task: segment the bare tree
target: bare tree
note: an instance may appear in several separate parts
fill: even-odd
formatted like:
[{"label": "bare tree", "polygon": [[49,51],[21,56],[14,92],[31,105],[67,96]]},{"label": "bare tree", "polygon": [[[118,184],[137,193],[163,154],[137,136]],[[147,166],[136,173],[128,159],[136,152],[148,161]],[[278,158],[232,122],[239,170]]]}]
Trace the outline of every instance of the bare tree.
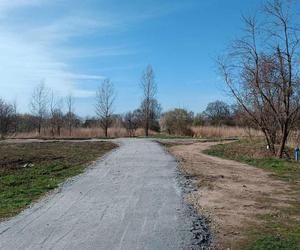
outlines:
[{"label": "bare tree", "polygon": [[143,73],[140,86],[141,86],[143,93],[143,100],[142,102],[141,109],[143,113],[143,119],[145,135],[148,136],[149,134],[150,121],[151,117],[151,113],[153,110],[154,105],[152,105],[156,102],[157,103],[156,99],[157,89],[157,85],[155,81],[155,77],[153,69],[151,65],[148,65],[146,69]]},{"label": "bare tree", "polygon": [[135,132],[138,128],[140,124],[140,118],[138,110],[136,110],[132,112],[128,112],[124,115],[123,120],[123,125],[126,129],[130,137],[135,136]]},{"label": "bare tree", "polygon": [[13,121],[14,113],[14,109],[13,105],[6,103],[4,100],[0,99],[0,131],[1,139],[2,139],[6,136],[10,129],[10,127]]},{"label": "bare tree", "polygon": [[47,115],[49,99],[49,91],[46,87],[44,83],[41,83],[35,88],[32,95],[31,104],[31,110],[34,116],[35,115],[37,117],[38,127],[38,131],[39,135],[41,134],[41,130],[43,121],[46,115]]},{"label": "bare tree", "polygon": [[51,128],[51,132],[52,136],[54,136],[56,132],[59,137],[61,133],[61,129],[63,125],[63,119],[62,104],[62,100],[56,98],[52,90],[50,101],[50,112],[51,116],[50,118]]},{"label": "bare tree", "polygon": [[[299,32],[300,30],[292,17],[297,10],[291,5],[291,1],[272,0],[267,2],[264,7],[264,21],[265,25],[259,26],[255,18],[244,18],[245,26],[245,36],[235,42],[229,54],[229,61],[219,60],[220,68],[229,89],[238,102],[244,109],[252,120],[263,132],[270,150],[280,158],[282,159],[287,139],[291,130],[295,128],[297,120],[299,116],[300,104],[300,79],[298,70],[299,64],[299,54],[300,50],[299,41]],[[277,151],[275,144],[279,144]]]},{"label": "bare tree", "polygon": [[13,129],[13,133],[15,133],[15,135],[18,131],[18,120],[17,105],[17,101],[15,100],[12,105],[13,109],[13,123],[12,127]]},{"label": "bare tree", "polygon": [[113,106],[115,99],[115,92],[113,83],[109,79],[105,79],[102,83],[100,87],[98,89],[96,93],[96,103],[95,107],[96,109],[96,113],[98,117],[100,122],[100,126],[104,129],[105,135],[105,137],[108,137],[108,128],[112,125]]},{"label": "bare tree", "polygon": [[74,116],[74,99],[72,94],[71,93],[67,96],[66,100],[67,110],[66,119],[67,117],[67,124],[69,132],[69,136],[73,135],[72,134],[72,130],[74,121],[75,114]]}]

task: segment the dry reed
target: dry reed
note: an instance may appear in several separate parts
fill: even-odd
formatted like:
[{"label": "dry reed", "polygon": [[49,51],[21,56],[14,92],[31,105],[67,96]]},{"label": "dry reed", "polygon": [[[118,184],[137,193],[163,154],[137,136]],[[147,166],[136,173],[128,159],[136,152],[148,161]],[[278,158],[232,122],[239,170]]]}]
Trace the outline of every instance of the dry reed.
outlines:
[{"label": "dry reed", "polygon": [[[83,138],[81,139],[88,138],[104,138],[105,136],[104,130],[101,128],[96,127],[92,128],[76,128],[72,129],[72,132],[70,136],[69,130],[65,129],[62,129],[60,135],[58,136],[57,134],[53,135],[52,136],[51,129],[42,129],[40,137],[36,130],[36,132],[18,133],[9,137],[10,138],[22,138],[26,139],[33,138]],[[108,129],[108,137],[111,138],[117,138],[128,137],[130,136],[128,132],[125,128],[119,127],[113,127]],[[144,136],[144,131],[141,127],[135,131],[134,136]],[[149,131],[149,135],[153,135],[157,133],[153,131]]]},{"label": "dry reed", "polygon": [[261,132],[257,130],[249,128],[235,127],[221,126],[217,127],[213,126],[198,126],[196,127],[192,127],[191,129],[193,133],[194,137],[201,138],[247,138],[258,137],[263,136]]}]

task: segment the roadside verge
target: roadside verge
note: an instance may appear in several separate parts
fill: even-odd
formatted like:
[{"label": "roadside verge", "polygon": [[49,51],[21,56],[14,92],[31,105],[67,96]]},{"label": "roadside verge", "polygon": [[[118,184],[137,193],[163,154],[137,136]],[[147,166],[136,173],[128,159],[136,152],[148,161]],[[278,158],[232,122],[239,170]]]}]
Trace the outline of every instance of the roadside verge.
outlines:
[{"label": "roadside verge", "polygon": [[[203,151],[219,143],[205,142],[207,143],[197,143],[185,145],[172,145],[167,148],[178,160],[180,164],[180,170],[190,178],[196,190],[188,194],[187,201],[195,207],[199,214],[204,214],[210,222],[210,227],[213,233],[213,249],[245,249],[249,248],[254,249],[264,249],[259,247],[270,244],[279,237],[278,242],[288,247],[279,249],[297,249],[295,243],[284,239],[280,239],[281,235],[272,235],[270,227],[277,226],[266,222],[266,218],[270,218],[271,223],[279,215],[283,215],[288,216],[288,212],[283,213],[282,211],[289,211],[294,208],[293,204],[296,199],[295,191],[292,186],[282,180],[273,177],[271,172],[231,160],[222,159],[206,155]],[[296,233],[291,230],[291,234]],[[293,219],[299,219],[299,217]]]}]

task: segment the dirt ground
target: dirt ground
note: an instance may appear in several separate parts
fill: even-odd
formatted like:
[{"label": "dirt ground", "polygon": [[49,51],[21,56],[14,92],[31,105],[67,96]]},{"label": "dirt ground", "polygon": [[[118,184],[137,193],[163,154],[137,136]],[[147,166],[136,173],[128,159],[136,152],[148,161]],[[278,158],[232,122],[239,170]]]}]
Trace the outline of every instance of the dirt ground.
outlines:
[{"label": "dirt ground", "polygon": [[263,170],[233,161],[216,158],[203,154],[202,151],[217,143],[212,142],[207,142],[188,145],[169,146],[169,151],[179,160],[181,170],[189,176],[191,176],[197,191],[192,192],[186,199],[200,212],[208,218],[213,235],[213,249],[240,249],[239,243],[245,240],[248,229],[253,226],[258,226],[260,222],[257,215],[262,215],[276,212],[276,207],[281,206],[287,206],[291,198],[285,195],[289,189],[288,185],[282,181],[274,180],[269,173]]}]

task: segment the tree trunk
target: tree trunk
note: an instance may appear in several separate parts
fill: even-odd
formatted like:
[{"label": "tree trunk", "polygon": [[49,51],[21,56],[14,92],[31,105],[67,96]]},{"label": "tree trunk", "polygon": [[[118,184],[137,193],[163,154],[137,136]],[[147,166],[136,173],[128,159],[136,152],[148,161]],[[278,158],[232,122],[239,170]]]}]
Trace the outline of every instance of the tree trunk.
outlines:
[{"label": "tree trunk", "polygon": [[277,157],[279,158],[283,158],[283,155],[286,143],[288,136],[287,126],[285,125],[283,130],[282,137],[279,148],[277,152]]},{"label": "tree trunk", "polygon": [[38,129],[38,133],[40,137],[41,134],[41,120],[39,118]]},{"label": "tree trunk", "polygon": [[58,137],[59,136],[60,138],[61,133],[61,129],[59,125],[57,128]]},{"label": "tree trunk", "polygon": [[54,123],[51,127],[51,136],[54,137],[55,135],[55,127]]},{"label": "tree trunk", "polygon": [[276,151],[275,153],[275,148],[274,144],[270,138],[267,131],[264,129],[262,129],[263,134],[265,135],[265,139],[266,139],[269,151],[274,155],[275,155]]},{"label": "tree trunk", "polygon": [[148,119],[145,124],[145,136],[148,137],[149,135],[149,124]]},{"label": "tree trunk", "polygon": [[105,126],[105,136],[107,139],[108,135],[108,128],[109,127]]},{"label": "tree trunk", "polygon": [[73,135],[72,134],[72,125],[70,121],[69,123],[69,136]]}]

